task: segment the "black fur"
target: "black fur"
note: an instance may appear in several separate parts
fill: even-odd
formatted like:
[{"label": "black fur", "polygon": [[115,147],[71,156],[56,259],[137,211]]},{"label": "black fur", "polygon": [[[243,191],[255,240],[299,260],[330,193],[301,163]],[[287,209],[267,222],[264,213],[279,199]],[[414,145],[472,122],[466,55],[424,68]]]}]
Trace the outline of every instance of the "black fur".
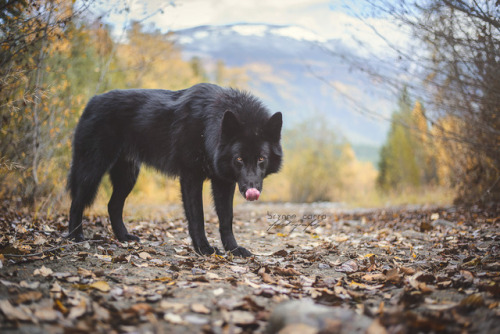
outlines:
[{"label": "black fur", "polygon": [[119,241],[140,240],[136,236],[129,234],[122,220],[124,201],[134,186],[142,163],[149,165],[166,174],[180,177],[182,197],[190,235],[196,252],[203,254],[219,253],[218,249],[210,245],[205,235],[202,199],[202,184],[205,179],[211,179],[214,202],[220,222],[221,239],[225,250],[240,256],[251,256],[250,252],[237,244],[232,231],[233,199],[236,182],[242,195],[251,187],[262,191],[262,179],[280,169],[282,157],[280,138],[282,123],[282,113],[271,115],[258,99],[248,93],[209,84],[200,84],[181,91],[155,90],[115,90],[92,98],[87,105],[76,128],[73,145],[73,160],[68,182],[72,198],[69,227],[69,237],[78,240],[83,240],[83,232],[81,224],[83,210],[92,204],[103,175],[108,171],[114,188],[108,207],[112,228]]}]

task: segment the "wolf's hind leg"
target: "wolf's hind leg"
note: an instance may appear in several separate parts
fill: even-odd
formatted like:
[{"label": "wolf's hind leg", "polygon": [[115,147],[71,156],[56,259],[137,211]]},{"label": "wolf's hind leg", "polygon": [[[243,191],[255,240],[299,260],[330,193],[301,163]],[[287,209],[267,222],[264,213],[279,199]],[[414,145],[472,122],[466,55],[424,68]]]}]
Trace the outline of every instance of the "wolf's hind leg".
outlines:
[{"label": "wolf's hind leg", "polygon": [[129,161],[122,157],[120,157],[110,170],[110,177],[113,187],[113,192],[110,200],[108,204],[108,210],[113,231],[116,237],[120,241],[140,241],[139,237],[129,234],[123,222],[123,209],[125,200],[133,188],[136,182],[140,169],[140,164],[133,161]]}]

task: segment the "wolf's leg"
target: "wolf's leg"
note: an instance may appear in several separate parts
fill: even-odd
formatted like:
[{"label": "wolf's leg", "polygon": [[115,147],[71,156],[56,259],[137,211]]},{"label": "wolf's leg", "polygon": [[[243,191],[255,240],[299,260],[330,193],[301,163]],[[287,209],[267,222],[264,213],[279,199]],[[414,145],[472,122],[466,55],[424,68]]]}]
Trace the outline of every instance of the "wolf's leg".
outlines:
[{"label": "wolf's leg", "polygon": [[189,233],[193,243],[193,246],[196,252],[202,255],[209,255],[214,253],[218,254],[222,254],[217,248],[210,245],[206,237],[204,225],[203,207],[202,196],[203,178],[191,173],[182,173],[180,180],[183,203],[188,224]]},{"label": "wolf's leg", "polygon": [[84,239],[82,224],[82,218],[84,209],[90,206],[94,200],[98,189],[99,184],[107,168],[106,164],[103,162],[100,163],[95,161],[89,162],[76,154],[73,159],[69,180],[69,186],[72,198],[71,209],[70,207],[69,230],[68,238],[73,239],[76,241],[83,241]]},{"label": "wolf's leg", "polygon": [[235,187],[235,183],[217,179],[212,179],[212,190],[216,211],[219,218],[220,226],[219,228],[224,249],[233,253],[233,255],[245,257],[252,256],[251,252],[242,247],[238,246],[234,236],[232,227],[233,221],[233,202]]},{"label": "wolf's leg", "polygon": [[108,204],[108,210],[113,231],[116,237],[120,241],[139,241],[140,239],[136,236],[129,234],[123,222],[123,209],[125,200],[133,188],[136,182],[140,169],[140,164],[135,162],[126,160],[122,157],[118,158],[118,159],[110,170],[110,177],[113,187],[113,192],[110,200]]}]

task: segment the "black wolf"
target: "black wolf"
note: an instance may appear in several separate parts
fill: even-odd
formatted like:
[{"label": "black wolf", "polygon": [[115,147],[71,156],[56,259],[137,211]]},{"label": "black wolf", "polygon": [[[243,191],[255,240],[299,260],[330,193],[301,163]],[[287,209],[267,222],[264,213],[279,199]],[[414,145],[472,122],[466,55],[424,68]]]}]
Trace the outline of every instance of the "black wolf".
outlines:
[{"label": "black wolf", "polygon": [[92,204],[103,175],[109,172],[114,191],[107,207],[114,233],[119,241],[140,240],[137,236],[129,234],[123,222],[122,216],[124,201],[134,186],[142,163],[153,167],[166,174],[180,178],[182,198],[189,229],[195,251],[201,254],[220,253],[218,249],[210,245],[205,235],[202,199],[202,185],[204,180],[210,179],[215,207],[219,218],[221,239],[225,250],[242,257],[252,256],[248,250],[238,246],[232,231],[233,209],[233,198],[237,182],[241,194],[248,200],[257,200],[262,190],[263,180],[269,174],[278,172],[282,159],[282,149],[280,143],[282,123],[282,114],[278,112],[271,116],[268,110],[257,98],[246,92],[229,88],[224,88],[211,84],[199,84],[190,88],[178,91],[137,89],[129,90],[115,90],[93,97],[88,103],[76,128],[73,144],[73,158],[68,184],[72,198],[69,225],[69,238],[83,241],[82,216],[84,209]]}]

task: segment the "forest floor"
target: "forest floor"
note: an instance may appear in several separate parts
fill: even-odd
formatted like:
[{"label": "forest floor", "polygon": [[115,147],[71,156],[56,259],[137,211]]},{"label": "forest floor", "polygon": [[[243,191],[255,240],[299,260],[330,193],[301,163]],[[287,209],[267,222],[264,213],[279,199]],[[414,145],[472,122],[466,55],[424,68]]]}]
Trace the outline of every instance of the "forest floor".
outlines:
[{"label": "forest floor", "polygon": [[[84,232],[89,241],[74,246],[61,237],[67,228],[67,214],[42,219],[10,208],[5,202],[0,213],[0,333],[210,333],[328,333],[421,333],[435,332],[494,333],[500,326],[500,208],[412,207],[366,210],[348,210],[333,204],[294,205],[290,204],[245,203],[235,207],[235,235],[240,244],[254,253],[254,257],[245,259],[228,256],[196,256],[191,247],[181,206],[165,207],[162,220],[137,220],[126,223],[130,231],[141,238],[141,243],[120,243],[113,239],[107,216],[88,217],[84,222]],[[205,213],[208,239],[221,250],[217,219],[212,209]],[[300,300],[290,313],[272,315],[277,306],[290,300]],[[322,307],[315,312],[308,300]]]}]

